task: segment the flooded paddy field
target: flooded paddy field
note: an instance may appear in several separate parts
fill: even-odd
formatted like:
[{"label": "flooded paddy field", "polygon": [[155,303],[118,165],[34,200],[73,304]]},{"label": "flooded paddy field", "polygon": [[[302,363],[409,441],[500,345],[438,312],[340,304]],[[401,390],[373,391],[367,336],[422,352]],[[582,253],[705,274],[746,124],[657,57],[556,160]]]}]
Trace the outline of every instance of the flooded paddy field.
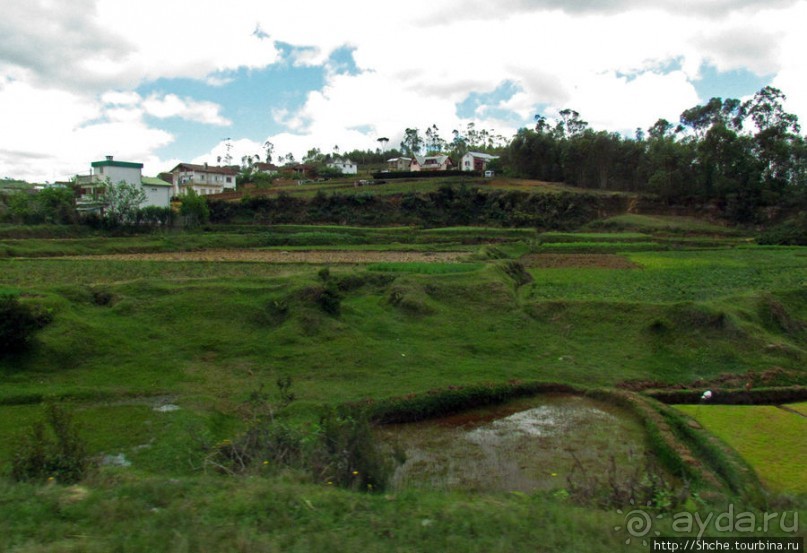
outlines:
[{"label": "flooded paddy field", "polygon": [[401,461],[393,477],[393,488],[419,488],[482,491],[516,491],[521,492],[548,491],[565,488],[570,474],[578,478],[594,475],[600,477],[616,469],[617,473],[634,473],[644,465],[648,449],[642,424],[631,413],[604,402],[580,396],[555,394],[517,400],[502,405],[479,409],[428,421],[384,426],[378,429],[379,436],[389,451]]}]

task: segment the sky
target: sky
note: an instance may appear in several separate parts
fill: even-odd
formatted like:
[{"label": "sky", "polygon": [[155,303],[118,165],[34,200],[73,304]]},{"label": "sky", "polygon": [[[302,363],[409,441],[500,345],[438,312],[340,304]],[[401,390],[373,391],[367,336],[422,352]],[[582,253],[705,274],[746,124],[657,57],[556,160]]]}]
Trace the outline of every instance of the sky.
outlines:
[{"label": "sky", "polygon": [[632,135],[636,128],[647,129],[661,117],[676,123],[682,111],[715,97],[747,99],[767,84],[779,88],[788,98],[785,108],[807,122],[807,32],[807,0],[411,0],[403,4],[379,0],[294,0],[193,0],[6,0],[0,24],[0,177],[50,183],[90,172],[90,163],[111,154],[118,160],[144,163],[144,175],[155,175],[182,162],[215,164],[229,152],[236,163],[245,155],[263,155],[266,140],[274,144],[274,158],[290,153],[299,161],[311,147],[326,152],[379,148],[379,138],[388,138],[387,148],[399,145],[405,129],[436,126],[445,140],[471,123],[505,137],[533,124],[536,113],[552,119],[561,109],[572,108],[593,128]]}]

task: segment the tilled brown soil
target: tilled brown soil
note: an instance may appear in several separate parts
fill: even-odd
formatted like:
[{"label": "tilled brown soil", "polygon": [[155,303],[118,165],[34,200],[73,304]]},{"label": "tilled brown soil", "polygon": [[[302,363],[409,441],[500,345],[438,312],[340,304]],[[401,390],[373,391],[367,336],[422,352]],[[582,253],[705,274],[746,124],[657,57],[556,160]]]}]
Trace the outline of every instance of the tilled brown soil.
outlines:
[{"label": "tilled brown soil", "polygon": [[521,258],[519,261],[529,268],[591,268],[614,269],[636,269],[641,267],[626,258],[618,255],[610,254],[530,254]]},{"label": "tilled brown soil", "polygon": [[203,250],[205,251],[148,253],[134,254],[114,254],[72,257],[70,259],[112,260],[121,261],[232,262],[293,263],[328,264],[362,264],[384,262],[407,262],[446,263],[459,262],[462,258],[468,256],[468,252],[416,252],[394,251],[349,251],[317,250],[295,251],[265,250]]}]

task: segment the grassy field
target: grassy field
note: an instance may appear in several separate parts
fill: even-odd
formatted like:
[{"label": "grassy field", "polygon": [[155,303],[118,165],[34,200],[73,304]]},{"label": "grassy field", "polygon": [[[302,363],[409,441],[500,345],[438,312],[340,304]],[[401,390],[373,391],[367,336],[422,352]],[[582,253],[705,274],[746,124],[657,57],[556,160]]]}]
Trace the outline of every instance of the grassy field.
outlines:
[{"label": "grassy field", "polygon": [[[311,482],[307,476],[274,468],[248,477],[227,477],[204,472],[205,445],[233,437],[243,425],[243,407],[252,392],[291,376],[296,399],[281,417],[302,428],[315,425],[323,405],[391,398],[460,386],[518,381],[541,381],[607,388],[638,380],[670,385],[717,381],[722,375],[781,370],[807,385],[807,252],[800,248],[737,247],[735,236],[699,222],[646,218],[641,229],[539,235],[531,230],[464,227],[440,229],[335,227],[233,227],[206,232],[120,237],[44,238],[0,239],[0,290],[19,294],[22,302],[50,309],[54,321],[39,333],[36,348],[28,354],[0,360],[0,472],[6,472],[21,432],[42,416],[41,400],[55,397],[73,406],[93,455],[124,455],[131,467],[104,467],[79,486],[0,483],[0,549],[14,551],[137,551],[368,550],[535,551],[614,551],[626,540],[612,529],[625,519],[613,510],[581,507],[553,495],[436,493],[360,494]],[[319,256],[293,263],[242,261],[155,261],[136,257],[116,260],[76,257],[89,254],[226,250],[355,251],[355,262],[329,263]],[[461,252],[460,260],[360,261],[362,253],[408,250]],[[709,249],[670,246],[668,227],[683,227],[688,238],[712,241]],[[547,249],[546,245],[595,244],[592,253]],[[778,479],[759,473],[775,491],[805,492]],[[179,411],[157,411],[164,404],[178,405]],[[752,452],[771,449],[768,442],[754,445]],[[703,408],[696,416],[712,431]],[[794,462],[779,472],[799,470]]]},{"label": "grassy field", "polygon": [[764,483],[773,491],[806,494],[807,490],[807,449],[807,417],[775,406],[686,405],[678,408],[693,417],[707,429],[737,450],[754,468]]}]

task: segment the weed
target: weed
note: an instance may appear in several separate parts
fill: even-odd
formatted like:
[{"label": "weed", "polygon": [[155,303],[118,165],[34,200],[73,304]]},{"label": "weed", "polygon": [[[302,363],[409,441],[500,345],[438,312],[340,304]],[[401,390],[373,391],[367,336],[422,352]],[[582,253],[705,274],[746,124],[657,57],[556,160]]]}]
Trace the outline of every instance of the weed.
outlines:
[{"label": "weed", "polygon": [[295,394],[291,392],[292,380],[289,376],[278,378],[276,383],[280,399],[278,408],[270,400],[270,395],[264,391],[263,385],[251,393],[241,409],[242,416],[248,428],[234,440],[226,439],[215,445],[205,458],[205,465],[230,475],[245,473],[258,467],[271,466],[280,466],[295,467],[301,465],[303,438],[298,431],[276,417],[276,412],[294,402]]},{"label": "weed", "polygon": [[286,298],[280,298],[268,301],[264,308],[260,311],[256,317],[256,322],[260,325],[267,325],[271,327],[277,327],[283,324],[288,318],[290,314],[290,310],[288,302]]},{"label": "weed", "polygon": [[22,438],[18,449],[13,456],[11,476],[17,481],[55,479],[68,484],[82,480],[91,466],[85,440],[81,437],[72,412],[54,403],[47,403],[45,406],[44,421],[37,421],[31,428],[28,435]]},{"label": "weed", "polygon": [[651,454],[647,454],[643,463],[633,463],[634,469],[625,469],[618,466],[615,458],[612,454],[605,474],[591,474],[572,451],[568,451],[574,461],[573,468],[567,476],[568,493],[570,498],[578,504],[610,508],[622,507],[634,503],[651,507],[660,511],[669,511],[684,503],[689,496],[689,484],[685,481],[682,486],[676,487],[664,474]]}]

